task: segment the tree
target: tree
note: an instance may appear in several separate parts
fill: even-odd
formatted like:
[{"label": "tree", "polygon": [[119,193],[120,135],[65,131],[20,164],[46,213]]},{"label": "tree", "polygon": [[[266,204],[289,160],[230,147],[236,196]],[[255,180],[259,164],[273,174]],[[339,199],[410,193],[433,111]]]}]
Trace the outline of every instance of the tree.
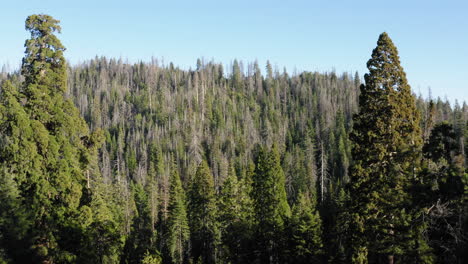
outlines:
[{"label": "tree", "polygon": [[328,245],[327,248],[328,252],[327,253],[330,263],[348,263],[346,258],[347,254],[347,250],[346,239],[351,235],[347,232],[350,232],[349,223],[349,213],[350,213],[347,209],[347,202],[349,199],[343,187],[339,186],[339,188],[333,194],[331,198],[331,202],[327,211],[330,219],[325,219],[324,222],[328,220],[330,226],[328,229],[329,233],[324,236]]},{"label": "tree", "polygon": [[167,238],[166,242],[172,262],[173,263],[183,263],[186,256],[187,245],[190,238],[190,230],[188,224],[186,205],[186,195],[181,183],[177,167],[174,165],[170,181],[170,193],[167,224]]},{"label": "tree", "polygon": [[233,63],[232,70],[232,74],[233,86],[235,90],[241,92],[243,89],[243,81],[241,69],[238,61],[235,59]]},{"label": "tree", "polygon": [[230,261],[236,263],[241,263],[247,261],[244,259],[246,252],[243,250],[250,251],[245,247],[250,238],[251,224],[250,226],[251,216],[251,208],[252,206],[246,185],[244,179],[239,181],[233,166],[230,164],[228,171],[228,176],[223,184],[218,197],[219,219],[220,229],[223,246],[222,256],[226,262]]},{"label": "tree", "polygon": [[144,258],[146,254],[158,255],[160,253],[155,249],[156,231],[153,229],[151,215],[151,209],[149,205],[149,200],[148,193],[141,184],[132,182],[130,187],[133,195],[136,207],[136,214],[132,221],[133,222],[130,233],[126,241],[121,263],[140,263]]},{"label": "tree", "polygon": [[[354,245],[364,245],[365,260],[372,262],[388,261],[388,254],[377,249],[376,237],[390,237],[379,218],[396,211],[387,203],[387,196],[400,193],[387,188],[391,180],[383,181],[392,171],[374,177],[387,160],[377,164],[379,151],[363,166],[371,194],[366,196],[364,187],[357,192],[342,187],[350,181],[351,145],[348,135],[357,106],[359,75],[314,72],[280,73],[268,63],[263,77],[257,64],[234,63],[228,74],[223,74],[223,65],[200,60],[196,70],[184,70],[153,59],[148,63],[130,64],[119,59],[96,58],[68,67],[57,55],[65,50],[56,40],[40,37],[51,28],[40,28],[29,44],[23,75],[19,72],[0,73],[0,83],[5,80],[0,91],[0,262],[25,263],[82,263],[169,262],[201,263],[204,255],[224,263],[300,262],[317,256],[311,253],[316,226],[312,220],[320,212],[323,250],[331,263],[348,263]],[[398,263],[430,263],[433,252],[439,262],[454,263],[466,260],[467,198],[466,155],[467,151],[466,120],[468,107],[437,99],[431,104],[419,96],[415,107],[425,110],[424,137],[428,144],[423,150],[423,168],[419,170],[419,157],[415,160],[413,177],[401,184],[404,204],[397,201],[396,207],[403,206],[409,225],[390,225],[389,232],[407,234],[401,241],[403,251],[393,256]],[[191,184],[202,159],[207,158],[213,181],[214,202],[202,205],[204,219],[216,219],[205,222],[197,218],[186,219],[189,230],[197,223],[205,224],[206,232],[186,237],[184,232],[169,233],[172,226],[185,226],[178,213],[171,224],[171,212],[181,212],[183,199],[176,199],[173,211],[171,204],[178,195],[171,194],[172,170],[165,163],[175,157],[182,187],[187,187],[187,207],[191,201]],[[100,151],[99,160],[94,158],[100,133],[81,134],[81,121],[76,122],[71,105],[53,91],[66,89],[65,95],[72,100],[90,127],[104,129],[106,147]],[[256,147],[260,142],[270,147],[273,142],[279,147],[281,166],[271,161],[271,149],[264,149],[263,168],[259,170]],[[218,228],[214,249],[192,241],[214,241],[199,234],[210,234],[216,224]],[[52,21],[42,15],[28,21],[31,29]],[[394,95],[384,95],[376,101],[376,109],[386,104]],[[406,163],[402,166],[392,161],[396,171],[409,169]],[[287,217],[287,203],[295,205],[291,217]],[[307,206],[309,200],[313,204],[322,197],[323,201],[316,208]],[[215,218],[206,217],[206,207],[215,212]],[[348,201],[351,193],[353,197],[365,197],[360,200]],[[441,121],[448,121],[449,127],[437,126]],[[349,221],[354,215],[364,222]],[[201,257],[191,258],[192,249]],[[394,159],[395,153],[381,152]],[[367,212],[359,205],[371,205]],[[39,44],[52,40],[53,46]],[[399,116],[389,108],[388,115]],[[197,216],[186,207],[186,214]],[[303,203],[298,194],[307,196]],[[402,149],[396,140],[391,143]],[[284,203],[283,188],[288,200]],[[380,113],[372,110],[368,116]],[[395,127],[395,122],[384,125]],[[76,161],[75,149],[80,159]],[[350,242],[345,239],[354,235]]]},{"label": "tree", "polygon": [[256,162],[256,166],[253,181],[253,188],[251,193],[254,204],[254,214],[257,227],[258,251],[262,262],[279,263],[279,251],[281,248],[281,239],[285,239],[282,235],[287,221],[291,215],[290,208],[286,198],[285,181],[285,177],[280,162],[279,154],[275,146],[273,146],[271,152],[267,152],[264,148],[260,148]]},{"label": "tree", "polygon": [[189,221],[191,237],[192,255],[195,261],[201,260],[205,264],[216,263],[217,249],[219,241],[219,226],[217,220],[217,209],[213,177],[207,163],[203,160],[198,167],[193,179],[192,180],[188,196]]},{"label": "tree", "polygon": [[2,85],[2,92],[0,95],[0,133],[1,137],[0,162],[0,247],[6,250],[5,254],[15,261],[21,260],[26,262],[31,253],[26,242],[27,230],[31,229],[33,223],[29,219],[31,215],[28,211],[27,207],[23,205],[25,199],[20,188],[28,186],[28,174],[37,175],[40,173],[39,166],[41,160],[37,151],[37,147],[34,141],[34,133],[31,125],[31,121],[18,100],[19,94],[17,88],[12,85],[9,81],[5,81]]},{"label": "tree", "polygon": [[412,220],[411,209],[411,198],[408,191],[411,185],[411,180],[415,178],[418,167],[422,142],[419,124],[419,113],[416,108],[415,102],[399,59],[397,50],[387,33],[382,33],[379,37],[377,44],[367,65],[370,72],[365,75],[365,84],[361,85],[361,93],[359,97],[359,113],[355,115],[351,139],[353,143],[353,157],[354,163],[351,169],[351,181],[350,185],[352,226],[354,234],[352,239],[353,253],[352,259],[354,263],[365,263],[385,260],[389,263],[394,263],[395,259],[404,259],[413,245],[411,239]]},{"label": "tree", "polygon": [[[60,21],[55,19],[48,15],[40,14],[42,15],[32,15],[27,18],[25,27],[31,34],[31,38],[25,41],[25,45],[26,49],[22,64],[21,72],[25,79],[24,83],[23,92],[27,100],[26,107],[32,118],[37,120],[44,124],[50,130],[59,129],[53,125],[57,122],[61,123],[58,119],[65,117],[59,114],[67,109],[61,108],[65,102],[63,96],[67,88],[66,59],[62,56],[65,49],[58,38],[54,34],[54,32],[61,33]],[[72,106],[72,111],[77,109]]]},{"label": "tree", "polygon": [[[5,143],[3,150],[4,157],[1,170],[9,173],[18,186],[18,197],[22,211],[27,212],[27,224],[21,232],[12,234],[11,240],[17,243],[10,252],[12,260],[19,262],[43,262],[47,263],[76,261],[80,243],[90,222],[89,198],[83,194],[90,185],[90,181],[97,176],[94,165],[97,158],[97,151],[103,136],[98,132],[89,134],[87,125],[72,102],[63,98],[67,87],[66,62],[63,56],[64,48],[53,32],[60,32],[59,21],[47,15],[30,15],[26,21],[26,29],[32,34],[25,44],[26,49],[21,70],[25,80],[18,93],[9,88],[11,97],[7,94],[3,106],[14,105],[10,116],[12,119],[6,120]],[[22,125],[24,130],[20,132],[15,129],[15,123]],[[22,104],[14,103],[14,97],[22,101]],[[20,149],[19,140],[24,141]]]},{"label": "tree", "polygon": [[433,249],[439,263],[462,263],[465,256],[468,243],[465,230],[467,221],[467,212],[466,190],[468,190],[468,174],[463,166],[463,160],[459,154],[460,148],[457,143],[457,136],[452,125],[445,122],[442,122],[434,126],[426,143],[423,148],[423,153],[425,157],[423,170],[421,174],[422,183],[419,189],[414,190],[414,193],[418,194],[417,201],[423,204],[428,208],[425,217],[430,245]]},{"label": "tree", "polygon": [[293,207],[290,226],[291,242],[290,248],[291,252],[291,257],[293,263],[315,263],[320,262],[323,252],[321,220],[319,213],[315,208],[315,204],[308,195],[300,192],[297,203]]},{"label": "tree", "polygon": [[456,135],[452,125],[446,122],[435,125],[431,132],[428,141],[424,146],[423,149],[426,158],[430,159],[435,162],[439,162],[443,158],[447,162],[451,162],[457,151],[458,151]]}]

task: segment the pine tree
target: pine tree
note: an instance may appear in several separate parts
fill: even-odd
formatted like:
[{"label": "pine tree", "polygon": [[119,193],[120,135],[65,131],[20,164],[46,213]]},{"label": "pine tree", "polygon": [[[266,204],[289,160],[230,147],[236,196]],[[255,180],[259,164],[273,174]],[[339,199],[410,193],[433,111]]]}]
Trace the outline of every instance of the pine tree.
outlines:
[{"label": "pine tree", "polygon": [[134,198],[136,209],[136,214],[132,221],[133,222],[130,233],[126,242],[122,258],[124,263],[140,263],[145,256],[145,254],[150,254],[154,256],[160,255],[156,249],[154,244],[156,233],[152,227],[152,223],[151,219],[148,194],[140,183],[131,183],[131,192]]},{"label": "pine tree", "polygon": [[170,182],[170,197],[168,210],[167,229],[167,245],[172,262],[180,264],[183,263],[186,256],[186,252],[190,234],[187,217],[186,202],[186,195],[181,183],[177,167],[173,167]]},{"label": "pine tree", "polygon": [[412,222],[411,209],[411,198],[408,192],[411,182],[416,176],[422,142],[419,124],[419,114],[416,108],[414,99],[399,60],[398,52],[392,41],[386,33],[382,33],[367,65],[370,73],[365,75],[365,85],[361,85],[361,93],[359,99],[359,112],[354,118],[353,130],[351,137],[353,144],[353,157],[354,163],[351,169],[351,182],[350,186],[353,235],[352,245],[355,250],[352,259],[354,263],[365,263],[385,260],[389,263],[394,263],[395,259],[402,259],[410,251]]},{"label": "pine tree", "polygon": [[349,199],[343,187],[339,187],[339,188],[334,194],[331,200],[330,209],[327,210],[330,215],[331,215],[329,232],[326,237],[328,238],[327,241],[328,245],[327,249],[328,251],[327,253],[330,263],[348,263],[346,257],[347,253],[346,242],[346,238],[349,237],[349,213],[346,207]]},{"label": "pine tree", "polygon": [[290,226],[291,240],[291,257],[293,263],[319,263],[323,254],[322,232],[320,215],[315,208],[315,204],[308,195],[300,192],[297,203],[293,207]]},{"label": "pine tree", "polygon": [[423,148],[423,152],[425,157],[423,170],[421,174],[421,178],[422,182],[414,192],[417,196],[417,201],[428,208],[424,216],[428,225],[428,234],[430,247],[432,246],[438,262],[443,263],[461,263],[468,243],[464,235],[463,226],[467,219],[467,211],[465,198],[468,185],[468,174],[462,164],[459,153],[460,149],[457,143],[457,135],[452,125],[446,122],[442,122],[434,126],[428,139]]},{"label": "pine tree", "polygon": [[336,146],[336,169],[335,167],[336,173],[336,178],[342,177],[341,182],[348,182],[348,174],[349,160],[350,152],[348,140],[348,137],[345,126],[345,122],[343,112],[339,111],[336,118],[336,125],[337,134],[335,146]]},{"label": "pine tree", "polygon": [[275,146],[273,146],[271,152],[267,152],[263,147],[259,151],[256,163],[255,173],[253,179],[252,198],[254,202],[254,214],[257,227],[258,251],[259,251],[261,262],[278,263],[281,246],[281,239],[285,239],[282,235],[284,231],[285,224],[291,215],[290,208],[287,201],[285,187],[285,177],[280,162],[279,154]]},{"label": "pine tree", "polygon": [[191,237],[192,256],[195,261],[201,260],[204,263],[209,264],[216,263],[217,252],[217,248],[219,241],[219,225],[217,221],[217,209],[213,177],[206,161],[202,161],[198,167],[193,179],[192,180],[188,196],[188,203],[189,221]]},{"label": "pine tree", "polygon": [[[233,242],[230,247],[231,259],[233,263],[247,263],[252,261],[252,251],[254,247],[254,235],[255,237],[254,228],[254,205],[251,197],[252,189],[252,181],[255,170],[255,166],[251,160],[247,167],[247,169],[238,183],[239,188],[238,201],[240,204],[239,222],[232,226],[232,232],[236,235],[230,237],[236,238],[229,241]],[[235,171],[231,170],[231,175],[235,175]]]},{"label": "pine tree", "polygon": [[75,262],[84,264],[98,261],[100,263],[114,263],[118,262],[122,254],[124,238],[123,234],[124,226],[124,209],[123,202],[124,198],[121,194],[121,188],[115,184],[107,184],[102,181],[95,181],[92,196],[88,212],[92,217],[82,217],[80,220],[87,225],[85,235],[82,241],[77,254],[80,258]]},{"label": "pine tree", "polygon": [[233,88],[237,91],[241,92],[243,88],[242,78],[242,74],[239,63],[236,58],[233,63],[232,72]]},{"label": "pine tree", "polygon": [[244,246],[249,239],[251,228],[250,222],[252,205],[246,187],[244,187],[244,179],[239,181],[234,169],[232,165],[228,168],[228,176],[224,182],[218,198],[219,218],[220,228],[223,247],[222,257],[224,257],[224,261],[231,261],[235,263],[242,263]]}]

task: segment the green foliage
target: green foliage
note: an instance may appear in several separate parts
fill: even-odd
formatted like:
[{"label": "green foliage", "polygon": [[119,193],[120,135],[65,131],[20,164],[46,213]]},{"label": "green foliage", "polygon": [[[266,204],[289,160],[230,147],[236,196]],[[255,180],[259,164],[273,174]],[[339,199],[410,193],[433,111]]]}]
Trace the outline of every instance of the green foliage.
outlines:
[{"label": "green foliage", "polygon": [[2,88],[2,137],[3,141],[1,170],[4,176],[15,182],[16,194],[8,198],[7,204],[16,204],[14,210],[18,212],[6,217],[25,219],[21,231],[7,226],[10,245],[6,245],[9,256],[15,261],[24,262],[74,262],[79,260],[80,241],[86,236],[88,224],[81,223],[76,219],[85,219],[84,223],[89,223],[88,202],[84,201],[83,191],[96,176],[95,171],[97,148],[100,144],[101,137],[97,134],[90,134],[86,124],[71,101],[64,99],[66,88],[66,62],[63,56],[64,48],[53,32],[60,31],[59,21],[47,15],[31,15],[26,21],[26,28],[31,34],[31,38],[26,41],[26,54],[23,60],[22,71],[25,80],[21,89],[17,90],[7,83]]},{"label": "green foliage", "polygon": [[387,34],[383,33],[380,37],[370,59],[367,64],[370,73],[365,75],[365,85],[361,85],[361,93],[359,99],[360,111],[354,118],[353,131],[350,136],[353,143],[353,157],[354,163],[351,169],[351,182],[350,186],[351,202],[352,239],[350,244],[354,247],[353,262],[362,263],[377,261],[388,258],[401,258],[408,254],[408,245],[412,243],[410,231],[414,224],[411,205],[411,197],[408,192],[413,178],[418,169],[422,142],[419,124],[419,114],[416,108],[414,99],[399,60],[397,49]]},{"label": "green foliage", "polygon": [[324,225],[324,229],[330,230],[328,231],[330,232],[324,235],[325,244],[327,244],[327,253],[330,263],[348,263],[347,257],[349,249],[349,245],[345,241],[350,237],[349,216],[350,214],[347,209],[349,198],[343,187],[339,187],[336,192],[333,193],[329,207],[333,209],[328,210],[328,219],[325,218],[323,222],[328,222],[329,226]]},{"label": "green foliage", "polygon": [[132,221],[132,225],[130,233],[125,245],[121,263],[140,263],[147,253],[153,254],[157,254],[158,252],[155,246],[156,234],[153,224],[151,220],[148,194],[142,185],[137,183],[136,184],[132,183],[131,187],[136,207],[136,215]]},{"label": "green foliage", "polygon": [[187,218],[186,199],[185,192],[182,186],[177,168],[175,166],[171,175],[170,197],[169,204],[169,214],[167,222],[168,228],[167,241],[167,245],[172,262],[173,263],[183,263],[186,257],[186,253],[190,236],[190,231]]},{"label": "green foliage", "polygon": [[217,249],[219,241],[219,224],[217,220],[217,209],[213,177],[206,162],[202,161],[198,167],[193,179],[192,179],[188,196],[188,203],[189,221],[191,237],[192,255],[194,259],[201,259],[203,263],[216,263]]},{"label": "green foliage", "polygon": [[77,263],[90,263],[98,261],[101,263],[117,263],[121,257],[124,243],[121,231],[123,228],[123,215],[124,207],[120,197],[119,189],[114,185],[106,184],[101,181],[96,181],[93,189],[92,200],[89,207],[84,208],[80,217],[80,222],[86,226],[85,236],[80,244],[78,254],[81,256]]},{"label": "green foliage", "polygon": [[[394,47],[386,34],[382,35],[369,63],[370,74],[366,75],[361,95],[360,112],[353,121],[352,117],[356,110],[360,74],[303,72],[291,74],[277,71],[268,61],[264,77],[257,62],[250,63],[234,60],[231,73],[225,76],[222,64],[198,60],[196,70],[181,70],[172,64],[162,65],[155,59],[148,63],[130,64],[121,60],[97,58],[69,67],[63,57],[64,47],[54,34],[61,30],[57,20],[47,15],[31,15],[26,22],[26,29],[31,32],[21,72],[0,73],[0,263],[140,263],[281,263],[323,261],[327,258],[332,263],[386,262],[388,256],[394,256],[397,263],[456,263],[466,259],[467,207],[467,104],[452,104],[439,98],[430,102],[412,97]],[[420,124],[426,144],[423,149],[424,159],[420,167]],[[315,206],[316,186],[322,191],[320,205]],[[257,151],[257,145],[269,146],[275,143],[274,149]],[[355,127],[351,142],[348,137],[353,122]],[[419,121],[414,105],[424,114]],[[184,196],[184,185],[188,191],[187,205]],[[342,187],[348,183],[351,187],[346,192]],[[294,204],[292,214],[288,204]]]},{"label": "green foliage", "polygon": [[219,219],[222,242],[226,247],[221,255],[228,256],[235,256],[230,250],[234,249],[239,240],[238,237],[239,233],[234,232],[236,228],[243,219],[241,204],[242,195],[237,177],[232,166],[229,166],[228,175],[222,186],[218,199]]},{"label": "green foliage", "polygon": [[426,158],[430,159],[435,162],[439,162],[443,158],[446,162],[450,162],[455,155],[454,151],[458,151],[457,144],[457,138],[453,126],[445,122],[435,125],[431,132],[431,133],[427,143],[424,146],[423,150],[425,154]]},{"label": "green foliage", "polygon": [[297,203],[293,206],[292,215],[290,222],[291,242],[290,248],[292,261],[294,263],[308,263],[312,262],[316,263],[320,261],[323,254],[322,232],[321,221],[319,213],[315,208],[315,203],[305,194],[301,193],[299,195]]},{"label": "green foliage", "polygon": [[457,143],[457,136],[452,125],[445,122],[435,124],[428,139],[423,148],[423,153],[426,158],[423,169],[420,176],[422,183],[412,192],[419,195],[415,196],[418,202],[416,206],[427,208],[420,217],[427,228],[428,245],[423,244],[424,247],[432,247],[438,262],[443,263],[456,263],[466,255],[464,248],[468,246],[468,240],[463,233],[468,219],[467,210],[466,191],[468,187],[466,168],[463,167],[463,160],[460,153],[460,147]]},{"label": "green foliage", "polygon": [[[233,166],[229,166],[228,175],[222,186],[218,197],[219,219],[222,246],[221,258],[225,262],[241,263],[247,261],[244,257],[250,253],[249,242],[252,238],[252,202],[249,195],[249,190],[247,187],[252,183],[245,183],[248,179],[240,179],[239,181]],[[245,177],[251,177],[250,175]]]},{"label": "green foliage", "polygon": [[153,255],[148,252],[146,252],[142,261],[140,262],[143,264],[158,264],[162,263],[161,257],[158,255]]},{"label": "green foliage", "polygon": [[291,215],[290,208],[286,198],[285,183],[285,177],[280,164],[279,154],[277,149],[274,145],[271,151],[260,148],[257,159],[253,181],[253,188],[251,193],[254,204],[254,217],[257,227],[257,235],[260,258],[262,261],[271,260],[278,263],[281,246],[280,244],[285,225]]}]

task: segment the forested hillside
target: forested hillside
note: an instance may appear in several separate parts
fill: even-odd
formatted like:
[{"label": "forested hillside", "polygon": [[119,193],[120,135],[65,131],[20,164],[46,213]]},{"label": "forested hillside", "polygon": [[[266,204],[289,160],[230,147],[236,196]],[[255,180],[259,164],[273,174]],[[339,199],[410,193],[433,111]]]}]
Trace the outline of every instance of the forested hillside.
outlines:
[{"label": "forested hillside", "polygon": [[1,73],[0,112],[0,263],[394,263],[462,263],[467,260],[468,192],[467,156],[468,104],[413,96],[400,64],[397,51],[387,34],[381,35],[368,66],[370,70],[362,84],[358,73],[288,72],[270,64],[246,63],[234,60],[229,67],[210,61],[198,60],[194,69],[183,69],[155,60],[132,64],[119,59],[96,58],[78,65],[67,65],[63,56],[64,48],[54,34],[61,31],[57,20],[45,15],[34,15],[25,22],[32,37],[27,42],[21,72]]}]

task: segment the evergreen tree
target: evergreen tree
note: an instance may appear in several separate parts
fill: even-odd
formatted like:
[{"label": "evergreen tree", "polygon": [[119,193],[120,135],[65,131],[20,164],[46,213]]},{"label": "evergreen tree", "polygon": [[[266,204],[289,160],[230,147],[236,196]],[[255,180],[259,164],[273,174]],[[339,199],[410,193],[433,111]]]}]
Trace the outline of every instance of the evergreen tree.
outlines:
[{"label": "evergreen tree", "polygon": [[346,238],[350,237],[349,220],[349,213],[346,206],[349,199],[343,187],[339,187],[339,188],[334,194],[331,203],[330,208],[326,211],[331,215],[330,224],[329,232],[325,236],[327,239],[327,248],[328,252],[327,252],[330,263],[348,263],[347,258],[347,251]]},{"label": "evergreen tree", "polygon": [[[239,212],[238,220],[235,224],[231,225],[231,231],[229,231],[234,233],[228,235],[228,245],[230,248],[230,258],[233,263],[246,263],[252,260],[252,254],[255,247],[254,240],[254,205],[251,197],[252,189],[252,181],[255,170],[255,164],[251,161],[248,165],[247,169],[244,174],[244,175],[238,183],[238,192]],[[230,170],[231,175],[235,175],[234,170]]]},{"label": "evergreen tree", "polygon": [[124,237],[124,208],[122,200],[121,189],[114,185],[104,183],[103,181],[96,181],[94,184],[92,198],[88,212],[93,217],[82,217],[80,220],[87,225],[85,235],[80,244],[78,252],[79,258],[76,262],[85,264],[94,262],[103,263],[117,263],[122,255],[123,248],[125,240]]},{"label": "evergreen tree", "polygon": [[446,122],[435,125],[431,132],[428,141],[423,148],[424,156],[434,162],[440,162],[441,159],[450,164],[458,151],[456,135],[452,125]]},{"label": "evergreen tree", "polygon": [[267,152],[263,147],[259,151],[256,163],[255,173],[253,179],[252,198],[254,202],[254,216],[257,226],[258,252],[260,256],[261,262],[270,263],[278,263],[281,247],[285,225],[291,214],[286,196],[285,183],[285,177],[280,162],[279,154],[275,146],[273,146],[271,152]]},{"label": "evergreen tree", "polygon": [[131,186],[132,195],[133,195],[136,207],[136,214],[133,220],[131,231],[125,245],[122,263],[140,263],[144,258],[146,254],[151,254],[152,256],[159,255],[159,252],[156,250],[154,240],[155,242],[156,233],[152,227],[152,223],[150,213],[150,208],[148,202],[148,194],[140,183],[132,183]]},{"label": "evergreen tree", "polygon": [[[361,100],[361,112],[355,119],[354,138],[350,142],[348,135],[357,106],[359,75],[303,72],[295,74],[280,73],[268,62],[263,77],[257,63],[249,64],[234,60],[230,74],[225,75],[221,64],[198,60],[196,70],[180,70],[171,63],[165,66],[153,60],[149,63],[130,64],[116,59],[96,58],[68,68],[63,57],[64,48],[55,35],[60,29],[58,21],[45,14],[28,17],[26,27],[31,33],[21,71],[0,74],[0,263],[202,263],[281,263],[322,261],[321,252],[326,252],[329,263],[348,263],[352,251],[356,262],[430,263],[435,256],[439,263],[462,263],[466,259],[467,207],[467,106],[438,99],[432,103],[419,97],[414,105],[425,113],[422,122],[417,121],[410,93],[397,60],[396,51],[383,36],[369,64],[371,74],[367,76]],[[257,153],[255,147],[260,143],[270,146],[273,141],[281,148],[281,160],[276,149]],[[420,141],[417,130],[418,122],[424,129],[423,163],[419,165]],[[107,145],[96,155],[103,138],[100,132],[89,133],[81,114],[93,130],[103,128]],[[195,178],[196,168],[205,154],[210,163]],[[164,166],[171,154],[177,160],[177,171]],[[352,170],[351,142],[357,159]],[[185,205],[182,186],[189,186]],[[316,193],[321,199],[320,206],[315,207]],[[290,218],[288,202],[295,205]],[[342,190],[347,182],[351,188]]]},{"label": "evergreen tree", "polygon": [[28,175],[40,175],[40,166],[41,158],[37,150],[36,144],[34,140],[34,132],[31,125],[31,121],[18,100],[19,94],[17,88],[12,85],[9,81],[5,81],[2,85],[2,91],[0,95],[0,111],[1,115],[0,124],[1,145],[0,152],[0,232],[0,247],[5,250],[5,254],[10,258],[18,262],[27,262],[31,260],[31,250],[25,240],[27,240],[27,231],[32,228],[31,213],[29,213],[26,205],[22,205],[26,202],[20,187],[24,188],[31,185],[28,181]]},{"label": "evergreen tree", "polygon": [[462,263],[465,255],[468,242],[463,229],[467,222],[466,191],[468,188],[468,175],[459,154],[460,148],[457,143],[457,136],[452,125],[446,122],[443,122],[435,125],[430,134],[429,138],[423,148],[423,153],[426,158],[421,176],[422,183],[418,189],[413,190],[416,196],[418,203],[424,205],[427,209],[425,217],[428,230],[429,243],[437,257],[437,262],[444,263]]},{"label": "evergreen tree", "polygon": [[239,181],[237,176],[233,167],[229,165],[228,176],[223,185],[218,198],[219,218],[220,228],[223,247],[222,257],[224,257],[224,261],[230,261],[236,263],[242,263],[245,252],[243,252],[245,244],[250,237],[251,225],[250,227],[251,209],[252,205],[245,187],[244,186],[244,180]]},{"label": "evergreen tree", "polygon": [[[14,234],[12,240],[19,242],[13,250],[20,253],[11,253],[13,261],[26,262],[68,262],[77,260],[76,252],[90,222],[88,190],[91,180],[97,176],[94,165],[96,160],[97,149],[101,141],[101,134],[97,133],[90,134],[86,124],[71,101],[64,98],[64,94],[67,88],[66,62],[63,56],[64,48],[53,32],[60,32],[59,21],[47,15],[30,15],[26,21],[26,29],[32,34],[25,44],[26,49],[21,71],[25,80],[20,91],[14,96],[24,104],[16,104],[14,116],[20,114],[22,119],[8,120],[6,135],[8,139],[3,149],[4,158],[1,170],[10,172],[18,187],[22,210],[27,213],[28,225],[19,233]],[[26,156],[18,155],[17,143],[20,138],[26,136],[21,151],[27,151]],[[19,120],[24,127],[24,132],[16,133],[13,124]],[[14,104],[12,97],[3,103]]]},{"label": "evergreen tree", "polygon": [[319,263],[323,254],[322,233],[320,216],[318,212],[315,208],[315,203],[308,197],[310,196],[300,192],[297,203],[293,207],[290,226],[291,242],[290,247],[292,263]]},{"label": "evergreen tree", "polygon": [[170,191],[169,210],[167,224],[167,235],[166,242],[172,262],[180,264],[183,263],[186,256],[187,247],[190,236],[190,230],[188,224],[186,205],[186,195],[181,183],[177,167],[174,165],[170,181]]},{"label": "evergreen tree", "polygon": [[189,220],[191,239],[192,256],[195,261],[201,260],[204,263],[209,264],[216,263],[217,252],[217,248],[219,241],[219,225],[217,221],[217,209],[213,177],[206,161],[202,161],[198,167],[193,179],[192,180],[188,196],[188,204]]},{"label": "evergreen tree", "polygon": [[351,169],[351,181],[350,188],[353,235],[352,245],[354,249],[352,259],[354,263],[381,262],[394,263],[395,259],[401,261],[414,246],[411,237],[411,231],[413,227],[411,211],[411,197],[408,192],[411,185],[411,180],[415,178],[420,157],[420,151],[422,142],[419,124],[419,115],[415,105],[415,100],[406,79],[405,73],[401,67],[397,50],[387,33],[382,33],[367,65],[370,73],[365,75],[365,84],[361,86],[361,93],[359,99],[359,112],[354,118],[353,131],[350,138],[353,142],[353,157],[354,163]]}]

